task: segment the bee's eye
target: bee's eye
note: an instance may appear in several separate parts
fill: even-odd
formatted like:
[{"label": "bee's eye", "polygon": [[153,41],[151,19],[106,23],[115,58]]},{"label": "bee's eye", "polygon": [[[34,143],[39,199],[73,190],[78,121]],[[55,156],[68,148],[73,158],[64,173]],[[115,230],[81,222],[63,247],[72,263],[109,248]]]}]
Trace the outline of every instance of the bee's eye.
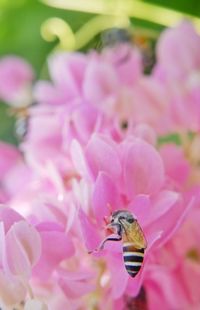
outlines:
[{"label": "bee's eye", "polygon": [[113,223],[114,221],[113,217],[110,222]]},{"label": "bee's eye", "polygon": [[133,223],[134,221],[134,219],[132,218],[128,218],[127,221],[129,223]]},{"label": "bee's eye", "polygon": [[129,223],[133,223],[134,219],[131,217],[127,217],[121,216],[120,215],[119,220],[125,220]]}]

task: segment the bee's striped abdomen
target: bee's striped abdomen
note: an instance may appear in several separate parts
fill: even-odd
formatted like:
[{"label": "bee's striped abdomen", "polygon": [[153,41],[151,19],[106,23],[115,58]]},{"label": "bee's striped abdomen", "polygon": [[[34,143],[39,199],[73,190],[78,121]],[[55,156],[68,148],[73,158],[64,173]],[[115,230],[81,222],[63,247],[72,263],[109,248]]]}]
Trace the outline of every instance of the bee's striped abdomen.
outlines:
[{"label": "bee's striped abdomen", "polygon": [[136,249],[131,242],[125,242],[123,245],[123,255],[125,266],[125,267],[127,271],[131,277],[135,277],[139,271],[142,265],[144,256],[144,249]]}]

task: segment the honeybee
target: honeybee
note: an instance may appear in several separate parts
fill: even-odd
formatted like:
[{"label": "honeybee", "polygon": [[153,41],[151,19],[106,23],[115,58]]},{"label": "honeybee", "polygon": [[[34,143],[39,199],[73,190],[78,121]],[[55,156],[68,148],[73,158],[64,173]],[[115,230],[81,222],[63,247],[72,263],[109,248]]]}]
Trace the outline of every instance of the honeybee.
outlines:
[{"label": "honeybee", "polygon": [[144,234],[138,222],[130,212],[126,210],[119,210],[112,213],[111,217],[110,222],[106,227],[117,235],[116,236],[110,235],[102,241],[98,248],[94,251],[98,251],[103,249],[104,245],[107,241],[118,241],[122,240],[123,248],[123,256],[125,267],[128,273],[131,277],[135,277],[138,273],[141,267],[143,262],[145,249],[147,248],[147,242],[145,238]]},{"label": "honeybee", "polygon": [[16,121],[15,122],[15,132],[17,139],[21,142],[26,136],[28,132],[29,127],[30,113],[30,109],[37,104],[34,102],[32,102],[28,104],[30,105],[18,107],[15,108],[15,107],[10,108],[8,112],[10,116],[15,117]]},{"label": "honeybee", "polygon": [[22,109],[16,112],[16,118],[15,129],[17,137],[20,141],[24,139],[26,137],[28,130],[29,119],[28,110],[26,109]]},{"label": "honeybee", "polygon": [[122,43],[130,43],[132,39],[130,30],[129,30],[125,28],[120,28],[115,27],[108,29],[101,33],[101,39],[103,47],[114,47],[119,44]]},{"label": "honeybee", "polygon": [[101,34],[101,43],[103,48],[110,48],[114,49],[121,45],[126,45],[127,48],[123,50],[123,52],[118,60],[116,64],[121,65],[128,61],[131,56],[131,50],[133,46],[137,47],[140,51],[142,56],[142,60],[144,69],[144,73],[150,73],[153,66],[155,62],[155,53],[154,51],[155,47],[155,43],[158,36],[158,33],[155,31],[143,28],[133,27],[135,28],[120,28],[114,27],[109,29],[104,30]]}]

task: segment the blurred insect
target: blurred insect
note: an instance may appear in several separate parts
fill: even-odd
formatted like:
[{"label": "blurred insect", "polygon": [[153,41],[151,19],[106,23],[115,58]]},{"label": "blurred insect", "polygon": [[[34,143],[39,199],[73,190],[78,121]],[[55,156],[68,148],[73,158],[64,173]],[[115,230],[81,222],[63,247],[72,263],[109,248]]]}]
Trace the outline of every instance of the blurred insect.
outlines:
[{"label": "blurred insect", "polygon": [[28,131],[29,115],[27,109],[24,109],[16,112],[16,116],[15,131],[17,136],[19,140],[24,140],[22,139],[26,137]]},{"label": "blurred insect", "polygon": [[140,51],[142,56],[143,62],[144,72],[149,73],[153,66],[155,61],[154,48],[155,43],[158,36],[158,33],[153,30],[135,27],[133,28],[114,28],[114,27],[101,32],[101,44],[103,48],[111,48],[115,49],[120,45],[127,45],[127,49],[125,49],[124,53],[118,61],[118,65],[122,64],[127,61],[131,55],[131,49],[133,46],[137,47]]},{"label": "blurred insect", "polygon": [[104,31],[101,35],[101,40],[102,46],[105,50],[107,48],[112,49],[116,49],[120,46],[126,46],[119,58],[115,59],[115,63],[118,65],[120,65],[124,63],[129,59],[131,51],[130,46],[131,48],[131,34],[129,30],[124,28],[112,28]]},{"label": "blurred insect", "polygon": [[16,118],[15,125],[15,133],[18,140],[21,141],[26,137],[28,131],[29,123],[30,112],[30,108],[36,104],[34,103],[32,103],[27,106],[17,107],[13,107],[9,109],[9,113],[10,115],[15,117]]},{"label": "blurred insect", "polygon": [[113,47],[121,43],[130,43],[132,40],[131,31],[126,28],[111,28],[102,32],[101,37],[102,46],[105,47]]},{"label": "blurred insect", "polygon": [[144,257],[144,252],[147,246],[147,243],[143,232],[138,222],[129,211],[125,210],[119,210],[112,213],[110,222],[107,226],[107,228],[116,234],[115,236],[111,235],[104,239],[97,249],[93,251],[98,251],[104,249],[104,244],[108,241],[118,241],[122,240],[123,248],[123,256],[125,267],[127,271],[131,277],[135,277],[138,273],[142,265]]}]

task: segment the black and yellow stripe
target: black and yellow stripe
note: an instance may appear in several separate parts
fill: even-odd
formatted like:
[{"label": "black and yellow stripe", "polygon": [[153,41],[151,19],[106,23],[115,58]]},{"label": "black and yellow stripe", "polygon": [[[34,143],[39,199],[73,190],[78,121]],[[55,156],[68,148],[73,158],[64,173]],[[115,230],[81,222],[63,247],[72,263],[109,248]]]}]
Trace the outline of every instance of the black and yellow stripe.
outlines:
[{"label": "black and yellow stripe", "polygon": [[144,249],[136,249],[132,243],[130,242],[124,242],[123,245],[123,257],[125,265],[125,267],[127,271],[131,277],[135,277],[139,271],[142,265],[144,257]]}]

